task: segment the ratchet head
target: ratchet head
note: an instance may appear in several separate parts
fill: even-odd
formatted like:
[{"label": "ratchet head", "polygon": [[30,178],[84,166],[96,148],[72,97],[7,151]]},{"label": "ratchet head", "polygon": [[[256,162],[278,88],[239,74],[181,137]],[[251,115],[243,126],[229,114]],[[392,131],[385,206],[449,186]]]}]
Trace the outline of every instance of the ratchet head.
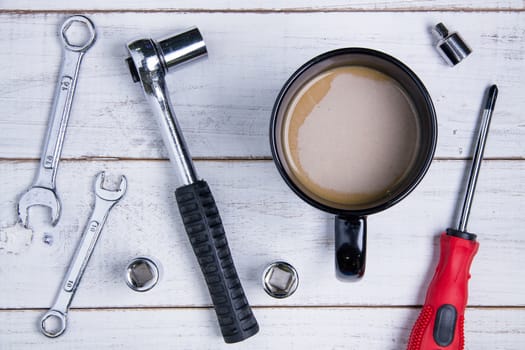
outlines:
[{"label": "ratchet head", "polygon": [[192,28],[184,32],[159,41],[151,39],[143,39],[130,42],[127,47],[130,57],[126,60],[134,82],[140,82],[147,101],[152,108],[171,162],[176,169],[179,176],[180,183],[187,185],[196,182],[198,178],[192,162],[191,156],[178,123],[170,101],[169,94],[165,80],[165,76],[169,69],[207,55],[206,47],[198,28]]},{"label": "ratchet head", "polygon": [[146,92],[151,90],[151,84],[163,79],[168,70],[206,55],[207,53],[206,46],[201,34],[197,28],[193,27],[181,33],[176,34],[158,41],[151,39],[141,39],[130,42],[127,46],[130,56],[127,61],[134,83],[141,81]]},{"label": "ratchet head", "polygon": [[29,228],[28,216],[30,207],[37,206],[44,206],[49,208],[51,212],[51,224],[55,226],[60,216],[61,208],[60,202],[58,197],[53,189],[42,187],[33,186],[21,196],[18,205],[18,213],[19,219],[25,228]]},{"label": "ratchet head", "polygon": [[123,174],[120,178],[120,182],[117,190],[109,190],[103,187],[105,176],[105,172],[103,171],[97,175],[95,183],[95,192],[96,196],[102,199],[109,201],[117,201],[121,199],[124,195],[127,189],[127,179]]}]

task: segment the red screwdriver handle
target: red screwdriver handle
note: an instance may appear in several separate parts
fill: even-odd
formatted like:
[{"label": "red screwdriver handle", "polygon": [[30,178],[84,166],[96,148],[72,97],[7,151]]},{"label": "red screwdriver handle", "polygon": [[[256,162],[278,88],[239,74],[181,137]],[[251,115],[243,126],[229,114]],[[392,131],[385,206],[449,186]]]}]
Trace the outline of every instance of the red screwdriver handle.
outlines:
[{"label": "red screwdriver handle", "polygon": [[407,350],[464,350],[464,314],[468,296],[468,281],[470,277],[470,267],[480,245],[477,241],[457,237],[442,233],[440,240],[440,258],[433,277],[428,289],[424,306],[411,332]]}]

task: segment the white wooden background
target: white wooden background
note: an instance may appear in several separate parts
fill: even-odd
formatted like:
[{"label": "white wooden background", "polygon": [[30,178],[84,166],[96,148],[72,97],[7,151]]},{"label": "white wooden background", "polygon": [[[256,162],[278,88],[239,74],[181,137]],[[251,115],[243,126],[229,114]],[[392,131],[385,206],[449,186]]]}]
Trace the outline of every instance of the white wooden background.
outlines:
[{"label": "white wooden background", "polygon": [[[473,264],[466,327],[467,350],[523,349],[525,345],[525,182],[525,1],[475,1],[471,0],[357,1],[225,1],[63,1],[0,0],[0,194],[0,349],[137,349],[141,348],[210,349],[404,349],[437,260],[439,232],[456,223],[456,205],[460,197],[483,93],[488,84],[497,82],[500,91],[471,218],[470,230],[479,234],[481,248]],[[423,79],[435,102],[440,129],[436,159],[422,183],[407,199],[387,211],[369,218],[369,250],[366,276],[359,283],[343,283],[335,279],[333,261],[333,218],[304,204],[287,189],[270,159],[267,130],[273,101],[286,78],[302,63],[325,50],[357,45],[385,51],[407,63]],[[172,195],[177,186],[156,127],[138,85],[132,84],[124,60],[126,42],[137,37],[158,37],[194,25],[201,29],[209,50],[209,59],[177,71],[167,78],[175,108],[200,173],[211,185],[219,206],[240,277],[262,329],[257,336],[237,345],[223,344],[204,283],[184,233]],[[65,17],[74,13],[86,13],[97,25],[98,41],[85,56],[56,185],[64,206],[60,224],[54,229],[42,223],[31,233],[14,224],[17,196],[32,183],[51,105],[61,53],[56,31]],[[52,301],[93,204],[92,180],[99,170],[128,175],[129,193],[111,214],[72,305],[67,333],[52,341],[37,331],[37,320]],[[433,48],[428,28],[440,21],[459,31],[475,52],[465,62],[452,69],[445,65]],[[284,259],[295,265],[300,275],[300,289],[291,297],[280,301],[265,295],[260,283],[262,268],[274,259]],[[164,276],[152,291],[138,295],[125,286],[122,269],[136,255],[151,255],[161,262]],[[44,217],[45,211],[33,210],[33,218]]]}]

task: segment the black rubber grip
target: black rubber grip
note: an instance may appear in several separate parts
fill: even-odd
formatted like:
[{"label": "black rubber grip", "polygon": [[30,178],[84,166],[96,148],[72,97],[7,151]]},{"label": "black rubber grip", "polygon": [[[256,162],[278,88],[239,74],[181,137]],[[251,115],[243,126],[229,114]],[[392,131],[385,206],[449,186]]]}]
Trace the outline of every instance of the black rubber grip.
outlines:
[{"label": "black rubber grip", "polygon": [[260,329],[246,298],[235,268],[222,223],[216,204],[208,185],[205,181],[201,180],[192,184],[181,187],[176,190],[176,198],[181,216],[190,241],[206,281],[217,316],[223,337],[226,343],[236,343],[255,335]]}]

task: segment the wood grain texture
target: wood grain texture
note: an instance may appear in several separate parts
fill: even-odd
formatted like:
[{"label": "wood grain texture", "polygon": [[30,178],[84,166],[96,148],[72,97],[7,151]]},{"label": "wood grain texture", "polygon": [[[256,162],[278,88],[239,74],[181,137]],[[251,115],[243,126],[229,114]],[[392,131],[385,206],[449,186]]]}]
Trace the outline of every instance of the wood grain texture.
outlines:
[{"label": "wood grain texture", "polygon": [[[293,14],[177,13],[97,13],[90,16],[98,27],[99,40],[85,56],[63,153],[65,158],[98,157],[137,158],[166,158],[157,129],[139,86],[133,84],[123,60],[126,56],[124,44],[131,39],[150,35],[156,38],[197,24],[201,30],[209,48],[209,59],[178,70],[168,77],[168,83],[177,114],[194,157],[269,157],[268,126],[274,99],[286,79],[305,61],[327,50],[348,46],[370,47],[387,52],[402,60],[416,72],[427,86],[436,105],[440,130],[437,157],[464,158],[469,156],[484,90],[491,83],[497,83],[501,90],[486,151],[486,157],[521,158],[525,157],[525,101],[522,87],[525,80],[525,13],[429,13],[297,13]],[[60,59],[60,49],[56,33],[65,16],[61,14],[1,14],[0,18],[1,44],[0,60],[3,82],[0,92],[0,158],[38,158],[47,122]],[[474,50],[473,55],[454,69],[446,66],[433,47],[428,27],[441,20],[454,29],[458,29]]]},{"label": "wood grain texture", "polygon": [[[473,264],[466,324],[467,350],[519,350],[525,343],[525,242],[523,224],[525,197],[525,100],[522,95],[525,78],[525,0],[453,1],[449,0],[367,1],[205,1],[66,1],[0,0],[0,62],[3,82],[0,95],[0,349],[141,349],[146,348],[207,349],[404,349],[430,279],[438,257],[438,233],[455,223],[467,161],[438,160],[413,194],[393,208],[369,218],[369,244],[367,273],[360,283],[345,284],[335,279],[333,257],[333,216],[316,211],[294,196],[282,181],[271,161],[197,161],[198,173],[209,182],[220,209],[238,271],[261,328],[261,333],[242,344],[224,345],[205,285],[180,221],[174,198],[175,177],[166,157],[157,129],[138,85],[133,85],[123,61],[126,41],[143,36],[157,38],[196,24],[203,32],[210,54],[209,59],[178,70],[167,77],[172,99],[194,158],[270,158],[267,130],[273,102],[283,83],[298,66],[317,54],[340,47],[361,46],[384,50],[408,64],[427,85],[437,109],[440,132],[436,156],[448,159],[469,157],[484,87],[497,82],[500,92],[485,156],[505,160],[484,161],[468,229],[478,234],[481,248]],[[68,159],[89,158],[132,159],[119,161],[64,161],[56,184],[65,209],[56,229],[38,221],[46,216],[45,210],[31,209],[35,233],[14,225],[17,196],[30,185],[37,163],[40,151],[56,82],[60,57],[57,29],[67,14],[85,10],[98,27],[98,42],[85,57],[63,155]],[[60,339],[46,339],[36,328],[43,310],[50,306],[93,204],[92,181],[99,170],[108,170],[112,182],[120,172],[129,176],[129,192],[111,214],[75,298],[68,331]],[[276,258],[290,261],[300,272],[299,290],[289,299],[275,300],[265,294],[259,281],[265,265]],[[437,55],[428,28],[440,21],[459,31],[475,52],[456,68],[448,68]],[[151,255],[160,261],[163,275],[157,287],[142,295],[124,286],[123,270],[128,260],[139,255]]]},{"label": "wood grain texture", "polygon": [[[195,164],[201,176],[210,184],[220,209],[234,259],[248,298],[253,305],[419,305],[423,303],[425,291],[438,257],[437,234],[456,223],[455,209],[466,161],[436,161],[417,190],[402,202],[384,212],[369,217],[369,230],[367,273],[360,283],[342,283],[335,278],[333,244],[333,217],[306,205],[287,188],[270,161],[244,162],[201,162]],[[5,288],[0,288],[0,308],[42,308],[50,305],[88,217],[93,200],[92,185],[95,173],[104,169],[111,175],[125,174],[129,182],[128,194],[111,213],[73,303],[73,307],[196,306],[209,306],[210,301],[200,272],[181,224],[174,197],[175,181],[172,170],[166,161],[112,161],[108,162],[65,162],[58,176],[57,187],[63,206],[62,218],[55,230],[41,226],[24,248],[12,250],[9,241],[21,236],[20,230],[5,228],[0,231],[0,278]],[[473,265],[469,305],[496,306],[524,306],[525,238],[522,227],[525,192],[525,161],[486,161],[482,168],[469,226],[470,231],[479,234],[481,247]],[[37,162],[2,161],[0,165],[2,195],[0,227],[14,223],[16,198],[30,183]],[[300,287],[292,297],[282,300],[272,299],[264,293],[260,280],[265,265],[276,259],[285,259],[296,267],[300,275]],[[131,291],[124,283],[123,272],[127,262],[137,255],[150,255],[160,260],[164,271],[162,281],[151,291],[142,295]],[[53,244],[43,243],[44,231],[53,237]]]},{"label": "wood grain texture", "polygon": [[[65,334],[56,339],[46,338],[38,332],[36,324],[41,315],[40,311],[22,311],[0,312],[0,343],[4,350],[31,348],[46,349],[94,349],[98,348],[141,349],[164,348],[189,349],[341,349],[396,350],[405,349],[410,329],[418,314],[418,309],[392,308],[373,309],[363,308],[288,309],[274,308],[254,310],[262,328],[259,334],[242,343],[228,345],[223,343],[212,311],[207,309],[109,310],[72,310],[69,315],[69,327]],[[502,309],[467,309],[465,329],[467,350],[521,350],[525,339],[525,321],[522,310]]]},{"label": "wood grain texture", "polygon": [[159,0],[152,1],[126,0],[120,0],[108,2],[103,0],[85,1],[76,1],[58,0],[50,3],[32,0],[4,0],[1,8],[11,10],[37,11],[90,9],[116,11],[120,10],[179,11],[267,11],[358,11],[362,10],[373,11],[396,10],[417,10],[421,11],[436,10],[451,10],[455,11],[466,10],[519,10],[525,7],[523,0],[486,0],[482,1],[464,0],[460,1],[444,0],[398,0],[394,1],[374,0],[365,1],[353,0],[338,0],[325,3],[311,0],[265,1],[260,0],[242,1],[221,0],[198,2],[187,0],[179,0],[175,2],[170,2]]}]

